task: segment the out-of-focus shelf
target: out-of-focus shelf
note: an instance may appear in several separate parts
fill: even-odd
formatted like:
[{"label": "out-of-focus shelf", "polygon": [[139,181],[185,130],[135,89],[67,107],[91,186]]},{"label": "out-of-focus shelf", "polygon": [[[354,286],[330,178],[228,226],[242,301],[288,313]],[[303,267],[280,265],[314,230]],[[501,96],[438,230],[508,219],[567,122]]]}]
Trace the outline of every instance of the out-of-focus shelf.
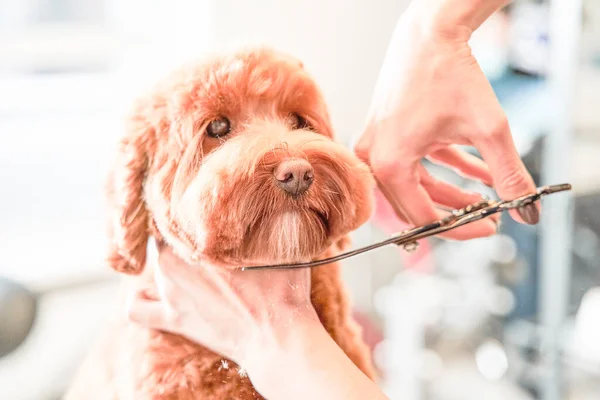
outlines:
[{"label": "out-of-focus shelf", "polygon": [[[554,123],[551,92],[548,81],[543,78],[517,74],[507,70],[503,75],[490,82],[509,119],[515,143],[520,154],[526,154],[536,139],[548,134],[552,134]],[[572,148],[564,151],[570,151],[571,166],[566,166],[571,170],[570,175],[575,195],[583,195],[600,191],[600,168],[594,168],[598,163],[598,154],[600,154],[600,116],[595,105],[600,104],[600,68],[590,65],[581,66],[577,91],[577,102],[573,110],[574,127]]]},{"label": "out-of-focus shelf", "polygon": [[[526,149],[528,144],[543,134],[552,132],[554,124],[551,89],[547,80],[543,78],[523,75],[506,70],[504,74],[495,79],[490,80],[491,84],[511,123],[517,146],[521,150]],[[575,139],[583,136],[600,138],[600,114],[597,110],[600,103],[600,63],[582,63],[578,70],[575,92],[575,103],[572,109],[574,135]]]},{"label": "out-of-focus shelf", "polygon": [[499,78],[491,80],[491,84],[509,120],[518,151],[522,154],[526,153],[535,140],[550,130],[552,126],[552,119],[549,111],[551,108],[549,88],[547,79],[518,74],[507,69]]}]

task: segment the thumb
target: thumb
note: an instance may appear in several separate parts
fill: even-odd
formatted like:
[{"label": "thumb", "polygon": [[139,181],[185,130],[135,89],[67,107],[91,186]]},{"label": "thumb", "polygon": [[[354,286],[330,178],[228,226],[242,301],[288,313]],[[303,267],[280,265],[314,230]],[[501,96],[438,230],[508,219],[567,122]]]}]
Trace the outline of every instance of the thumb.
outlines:
[{"label": "thumb", "polygon": [[[534,193],[537,190],[533,179],[527,170],[520,157],[516,148],[507,123],[506,127],[500,132],[480,141],[476,146],[481,155],[488,165],[492,176],[497,193],[504,200],[511,200],[518,197]],[[537,224],[539,220],[540,207],[538,203],[528,205],[516,210],[511,210],[511,215],[515,220],[529,224]]]},{"label": "thumb", "polygon": [[129,320],[151,329],[164,330],[167,326],[165,315],[165,310],[163,304],[159,301],[148,299],[146,294],[142,291],[138,292],[129,299],[126,309],[126,314]]}]

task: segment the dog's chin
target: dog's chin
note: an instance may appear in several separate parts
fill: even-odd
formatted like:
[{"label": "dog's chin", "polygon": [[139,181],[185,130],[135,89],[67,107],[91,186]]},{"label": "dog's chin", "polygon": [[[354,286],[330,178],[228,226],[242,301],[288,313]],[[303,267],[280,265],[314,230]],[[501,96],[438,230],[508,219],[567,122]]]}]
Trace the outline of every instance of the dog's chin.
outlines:
[{"label": "dog's chin", "polygon": [[289,210],[274,216],[268,221],[263,221],[253,229],[250,230],[246,239],[242,256],[245,262],[253,265],[258,264],[308,262],[322,254],[332,243],[330,236],[330,222],[323,213],[315,210]]}]

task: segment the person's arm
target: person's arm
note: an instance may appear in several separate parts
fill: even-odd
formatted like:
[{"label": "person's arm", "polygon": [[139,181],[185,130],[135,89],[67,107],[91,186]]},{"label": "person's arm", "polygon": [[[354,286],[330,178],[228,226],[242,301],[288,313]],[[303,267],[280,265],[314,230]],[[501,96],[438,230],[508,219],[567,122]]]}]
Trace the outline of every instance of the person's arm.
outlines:
[{"label": "person's arm", "polygon": [[195,342],[203,345],[233,361],[245,369],[255,388],[264,396],[270,399],[300,400],[311,399],[385,399],[381,390],[355,366],[324,329],[310,301],[310,270],[256,271],[225,270],[207,264],[191,266],[176,257],[171,248],[162,245],[155,269],[156,291],[141,290],[133,297],[128,312],[130,320],[148,327],[182,335]]},{"label": "person's arm", "polygon": [[[534,182],[520,158],[512,138],[509,124],[489,82],[473,56],[468,43],[472,33],[494,12],[510,2],[506,0],[413,0],[400,18],[394,31],[378,78],[364,131],[354,147],[355,153],[369,165],[377,180],[379,189],[401,219],[414,225],[424,225],[445,216],[436,206],[457,209],[479,201],[482,197],[431,176],[421,163],[422,158],[449,167],[464,176],[475,179],[495,188],[500,198],[509,199],[536,192]],[[462,240],[493,235],[497,232],[496,219],[490,217],[440,236]],[[510,213],[517,221],[533,224],[539,221],[539,204],[533,204]],[[468,145],[476,148],[483,160],[461,150],[457,145]]]},{"label": "person's arm", "polygon": [[269,399],[287,399],[291,400],[318,399],[344,399],[355,400],[372,399],[387,399],[379,387],[358,369],[332,339],[317,319],[312,321],[294,321],[282,342],[272,342],[256,347],[245,363],[250,378],[259,392]]}]

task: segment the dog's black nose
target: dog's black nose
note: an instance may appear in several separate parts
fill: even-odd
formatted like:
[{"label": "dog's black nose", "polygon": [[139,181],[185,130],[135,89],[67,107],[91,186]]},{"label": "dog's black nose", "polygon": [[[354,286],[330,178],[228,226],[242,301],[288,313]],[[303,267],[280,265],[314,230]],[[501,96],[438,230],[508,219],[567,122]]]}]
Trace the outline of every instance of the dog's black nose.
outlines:
[{"label": "dog's black nose", "polygon": [[292,158],[282,161],[275,170],[274,175],[279,187],[292,196],[296,196],[306,192],[311,185],[314,178],[312,165],[308,161],[298,158]]}]

